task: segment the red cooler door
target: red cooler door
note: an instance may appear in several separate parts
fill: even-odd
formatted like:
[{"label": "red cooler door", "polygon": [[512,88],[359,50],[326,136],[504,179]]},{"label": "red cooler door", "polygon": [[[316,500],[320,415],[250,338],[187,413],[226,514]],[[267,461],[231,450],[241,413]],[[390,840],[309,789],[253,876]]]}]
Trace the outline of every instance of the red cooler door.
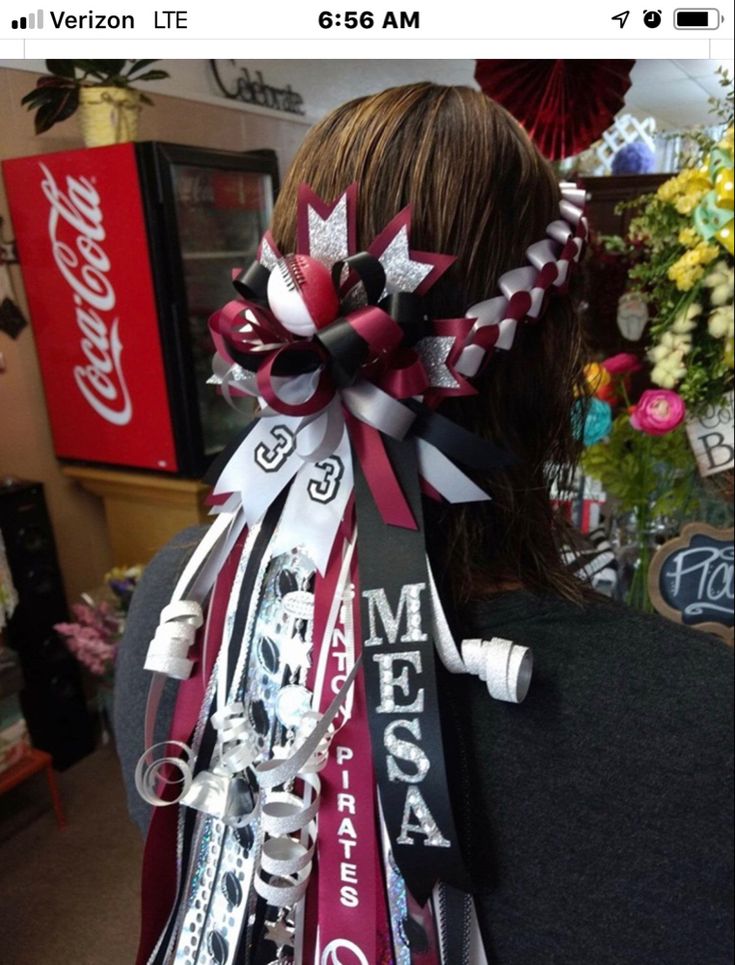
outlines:
[{"label": "red cooler door", "polygon": [[178,468],[164,370],[144,216],[134,146],[127,144],[4,161],[3,171],[42,374],[56,454],[63,458],[175,472]]}]

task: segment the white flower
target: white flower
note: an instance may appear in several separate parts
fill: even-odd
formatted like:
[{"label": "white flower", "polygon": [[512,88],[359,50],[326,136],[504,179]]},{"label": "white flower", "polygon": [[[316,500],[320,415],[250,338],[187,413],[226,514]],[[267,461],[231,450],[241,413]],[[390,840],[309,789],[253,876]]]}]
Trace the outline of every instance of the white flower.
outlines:
[{"label": "white flower", "polygon": [[651,373],[651,380],[656,384],[664,388],[671,389],[686,375],[685,356],[691,351],[692,345],[691,334],[671,331],[667,331],[662,336],[658,344],[648,351],[648,359],[655,363]]},{"label": "white flower", "polygon": [[708,329],[711,336],[717,338],[733,337],[735,333],[735,320],[732,307],[720,307],[710,314],[708,321]]},{"label": "white flower", "polygon": [[697,303],[692,303],[684,310],[678,313],[669,331],[679,334],[685,334],[692,331],[696,327],[697,323],[696,319],[702,312],[702,306]]},{"label": "white flower", "polygon": [[703,285],[711,289],[710,301],[713,305],[718,307],[732,303],[735,284],[733,268],[729,266],[724,260],[719,260],[712,268],[703,280]]},{"label": "white flower", "polygon": [[672,355],[682,358],[691,351],[692,346],[691,335],[687,333],[679,333],[671,331],[667,331],[662,336],[658,344],[648,351],[648,355],[649,359],[656,363],[663,361]]},{"label": "white flower", "polygon": [[667,389],[673,389],[684,376],[686,373],[686,368],[682,359],[670,354],[667,358],[655,365],[651,372],[651,379],[653,383]]}]

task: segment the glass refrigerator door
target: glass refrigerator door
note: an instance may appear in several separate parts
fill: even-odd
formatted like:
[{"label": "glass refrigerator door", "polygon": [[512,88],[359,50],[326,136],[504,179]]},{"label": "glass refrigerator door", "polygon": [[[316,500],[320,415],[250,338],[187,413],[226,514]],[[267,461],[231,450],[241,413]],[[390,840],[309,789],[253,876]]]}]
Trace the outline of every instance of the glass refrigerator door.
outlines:
[{"label": "glass refrigerator door", "polygon": [[189,316],[188,320],[205,454],[211,456],[221,450],[243,424],[243,414],[235,412],[207,381],[210,377],[213,346],[207,323],[212,313],[234,297],[231,281],[233,268],[246,268],[256,255],[258,244],[270,221],[273,193],[271,175],[251,171],[177,164],[172,164],[172,173],[180,246]]}]

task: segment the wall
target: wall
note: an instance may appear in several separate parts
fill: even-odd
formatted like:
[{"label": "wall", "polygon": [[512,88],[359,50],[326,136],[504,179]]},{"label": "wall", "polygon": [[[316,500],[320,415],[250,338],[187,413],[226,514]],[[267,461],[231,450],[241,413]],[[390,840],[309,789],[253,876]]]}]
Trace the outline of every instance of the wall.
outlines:
[{"label": "wall", "polygon": [[[27,327],[15,341],[0,331],[0,351],[5,357],[6,371],[0,374],[0,477],[11,475],[43,482],[53,524],[68,598],[73,601],[83,590],[96,587],[112,561],[101,501],[62,475],[54,455],[31,328]],[[273,147],[278,153],[283,173],[308,127],[285,116],[248,112],[156,94],[155,105],[142,112],[140,138],[233,150]],[[19,105],[22,96],[35,85],[38,74],[0,68],[0,158],[15,157],[81,147],[81,142],[74,117],[41,136],[34,136],[32,115]],[[9,268],[16,296],[25,317],[29,317],[19,267]],[[11,237],[4,187],[0,187],[0,214],[5,220],[5,237]]]}]

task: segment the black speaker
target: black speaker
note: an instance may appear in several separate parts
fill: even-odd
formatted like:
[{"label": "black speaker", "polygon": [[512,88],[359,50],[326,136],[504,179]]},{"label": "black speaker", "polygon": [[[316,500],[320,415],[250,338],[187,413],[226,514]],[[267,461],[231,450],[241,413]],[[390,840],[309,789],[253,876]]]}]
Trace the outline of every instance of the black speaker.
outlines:
[{"label": "black speaker", "polygon": [[7,627],[7,642],[18,654],[25,683],[20,699],[33,745],[52,754],[55,768],[64,769],[92,751],[94,744],[93,729],[86,705],[79,666],[53,628],[54,624],[69,619],[52,530],[45,503],[42,484],[9,479],[0,480],[0,525],[6,546],[8,562],[18,595],[18,605]]}]

